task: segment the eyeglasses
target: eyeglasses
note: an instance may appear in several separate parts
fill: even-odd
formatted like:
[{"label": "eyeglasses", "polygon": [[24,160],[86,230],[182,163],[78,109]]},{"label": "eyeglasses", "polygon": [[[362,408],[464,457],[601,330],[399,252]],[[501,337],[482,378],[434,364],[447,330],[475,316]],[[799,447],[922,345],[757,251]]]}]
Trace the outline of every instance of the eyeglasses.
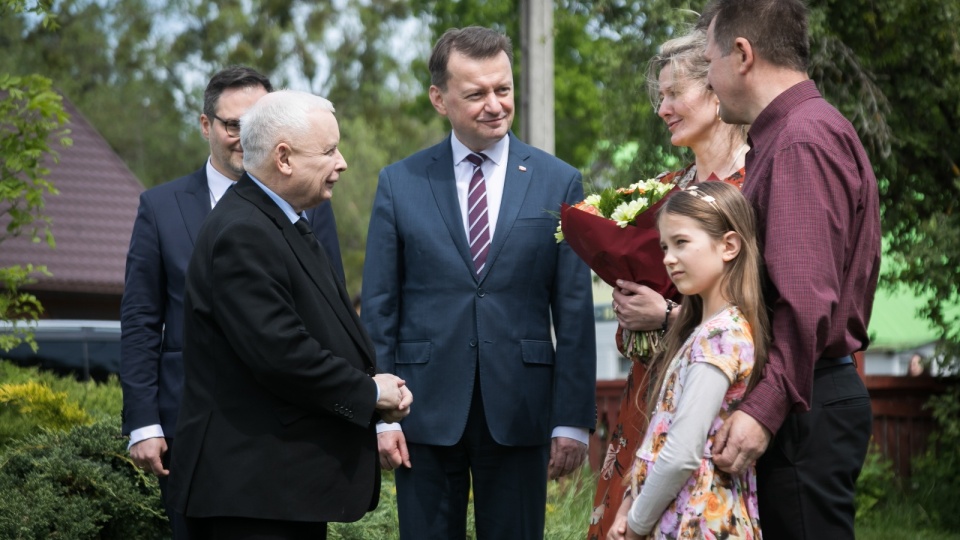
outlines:
[{"label": "eyeglasses", "polygon": [[225,120],[221,118],[214,114],[210,114],[215,120],[219,120],[224,126],[225,130],[229,136],[234,137],[240,137],[240,122],[237,120]]}]

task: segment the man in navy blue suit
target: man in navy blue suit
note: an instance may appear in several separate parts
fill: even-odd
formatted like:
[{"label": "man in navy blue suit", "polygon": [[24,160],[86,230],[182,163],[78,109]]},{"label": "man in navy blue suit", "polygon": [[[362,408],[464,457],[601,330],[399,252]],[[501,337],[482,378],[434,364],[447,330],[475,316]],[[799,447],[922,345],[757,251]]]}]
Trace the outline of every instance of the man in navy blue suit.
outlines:
[{"label": "man in navy blue suit", "polygon": [[398,375],[418,398],[418,406],[402,423],[377,426],[381,467],[396,470],[400,539],[408,540],[465,538],[467,501],[472,487],[477,539],[537,539],[543,536],[547,480],[567,474],[583,464],[589,431],[595,424],[595,337],[590,272],[566,244],[554,239],[560,205],[583,199],[580,173],[563,161],[523,143],[510,132],[515,110],[511,44],[507,37],[487,28],[471,27],[447,31],[435,46],[430,61],[430,99],[437,112],[451,121],[452,135],[439,144],[382,169],[370,223],[362,292],[362,318],[375,345],[378,368]]},{"label": "man in navy blue suit", "polygon": [[[191,174],[142,193],[127,257],[124,293],[121,306],[121,381],[123,392],[123,433],[130,436],[130,455],[136,465],[158,476],[168,516],[173,524],[175,538],[186,538],[181,519],[173,513],[167,500],[166,481],[183,384],[182,346],[185,273],[200,226],[211,209],[223,195],[244,173],[239,132],[239,118],[260,98],[274,89],[267,77],[247,67],[235,66],[223,70],[214,75],[205,89],[203,111],[199,118],[203,136],[209,141],[210,157],[203,167]],[[342,280],[343,272],[333,213],[327,202],[308,213],[310,224]]]}]

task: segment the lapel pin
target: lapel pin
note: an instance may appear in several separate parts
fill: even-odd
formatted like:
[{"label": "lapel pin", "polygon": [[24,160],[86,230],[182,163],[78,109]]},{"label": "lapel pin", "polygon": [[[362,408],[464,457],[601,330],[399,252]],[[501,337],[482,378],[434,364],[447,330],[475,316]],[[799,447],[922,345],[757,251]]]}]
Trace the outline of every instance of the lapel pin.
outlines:
[{"label": "lapel pin", "polygon": [[518,167],[521,172],[526,172],[527,170],[527,168],[525,166],[521,165]]}]

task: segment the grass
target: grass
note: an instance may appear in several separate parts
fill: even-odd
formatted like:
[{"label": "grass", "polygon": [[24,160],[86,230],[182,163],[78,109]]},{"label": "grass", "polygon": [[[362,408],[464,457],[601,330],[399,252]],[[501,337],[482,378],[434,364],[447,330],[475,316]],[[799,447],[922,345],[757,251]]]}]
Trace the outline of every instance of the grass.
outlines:
[{"label": "grass", "polygon": [[[565,478],[549,484],[545,520],[545,538],[551,540],[583,540],[586,532],[586,520],[590,513],[595,483],[595,478],[587,466]],[[353,523],[335,523],[330,525],[329,540],[386,540],[397,539],[396,494],[392,472],[385,472],[382,479],[380,501],[376,510],[366,515],[361,521]],[[474,540],[472,501],[468,507],[467,540]]]},{"label": "grass", "polygon": [[904,497],[898,497],[876,509],[856,522],[856,539],[861,540],[960,540],[960,532],[950,532],[933,527],[924,510],[919,505]]},{"label": "grass", "polygon": [[[586,534],[587,522],[594,493],[595,477],[587,466],[560,482],[551,482],[548,488],[544,539],[549,540],[583,540]],[[914,503],[901,497],[878,506],[856,522],[856,539],[861,540],[960,540],[960,532],[949,532],[932,527],[923,510]],[[383,477],[380,504],[377,509],[358,522],[347,524],[331,524],[329,539],[334,540],[386,540],[397,539],[396,497],[392,473],[385,473]],[[467,540],[474,540],[471,505],[469,511]]]}]

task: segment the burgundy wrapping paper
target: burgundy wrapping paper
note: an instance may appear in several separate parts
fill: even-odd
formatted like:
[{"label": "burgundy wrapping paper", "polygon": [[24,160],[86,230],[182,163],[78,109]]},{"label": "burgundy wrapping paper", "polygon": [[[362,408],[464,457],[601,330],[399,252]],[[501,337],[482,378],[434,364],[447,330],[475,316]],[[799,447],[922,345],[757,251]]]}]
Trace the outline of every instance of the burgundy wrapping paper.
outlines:
[{"label": "burgundy wrapping paper", "polygon": [[616,288],[616,279],[632,281],[649,287],[666,298],[674,298],[677,293],[663,265],[663,254],[656,225],[656,212],[669,195],[636,217],[635,224],[620,228],[615,221],[583,211],[566,204],[561,206],[561,227],[565,240],[579,257],[605,282]]}]

